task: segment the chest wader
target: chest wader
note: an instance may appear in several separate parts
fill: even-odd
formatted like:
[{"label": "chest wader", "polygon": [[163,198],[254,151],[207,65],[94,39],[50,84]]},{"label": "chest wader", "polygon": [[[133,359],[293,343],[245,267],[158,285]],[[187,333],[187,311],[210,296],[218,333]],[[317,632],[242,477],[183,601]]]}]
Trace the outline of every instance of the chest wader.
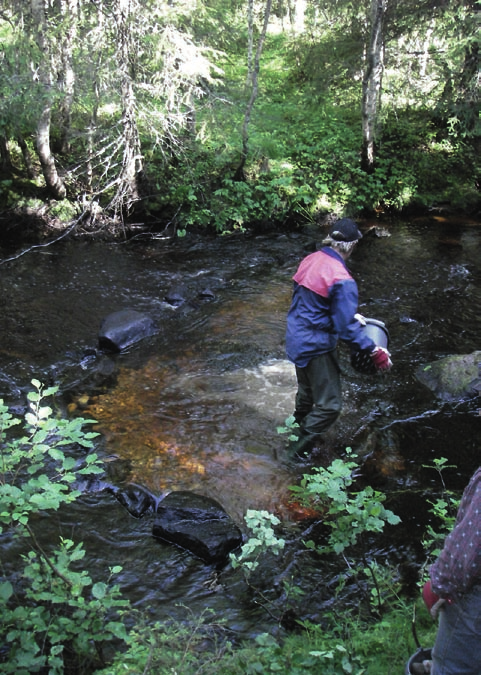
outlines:
[{"label": "chest wader", "polygon": [[342,406],[342,393],[340,375],[340,368],[336,350],[314,357],[305,368],[296,367],[298,390],[296,396],[294,417],[300,428],[299,439],[289,444],[288,453],[290,458],[303,457],[320,441],[324,432],[333,425],[339,416]]}]

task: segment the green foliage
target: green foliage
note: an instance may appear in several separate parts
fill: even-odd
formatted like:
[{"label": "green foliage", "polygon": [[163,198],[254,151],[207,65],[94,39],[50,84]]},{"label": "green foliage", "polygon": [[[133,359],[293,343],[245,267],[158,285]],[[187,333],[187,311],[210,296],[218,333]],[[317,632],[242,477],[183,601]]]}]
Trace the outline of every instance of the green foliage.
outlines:
[{"label": "green foliage", "polygon": [[53,203],[49,210],[49,214],[53,217],[58,219],[64,222],[68,222],[72,220],[79,215],[79,211],[78,206],[69,201],[65,199],[64,200]]},{"label": "green foliage", "polygon": [[[196,616],[186,607],[186,617],[181,621],[172,621],[164,623],[152,623],[148,616],[138,615],[136,626],[130,631],[127,639],[128,647],[127,651],[117,655],[115,661],[106,668],[96,671],[96,675],[126,675],[176,673],[180,675],[210,675],[216,672],[222,672],[222,665],[232,650],[232,645],[224,636],[223,622],[214,621],[212,610],[206,609],[200,616]],[[220,671],[216,670],[220,664]]]},{"label": "green foliage", "polygon": [[306,473],[298,486],[291,486],[291,490],[300,503],[319,512],[330,531],[327,544],[321,544],[312,540],[304,542],[307,548],[320,554],[334,553],[343,555],[346,562],[346,572],[339,574],[337,591],[339,595],[349,580],[355,581],[360,589],[360,598],[366,601],[371,610],[380,615],[388,603],[398,599],[399,586],[395,571],[387,564],[381,565],[374,559],[368,559],[362,549],[350,562],[345,556],[345,551],[362,542],[365,533],[381,533],[386,524],[395,525],[400,522],[400,518],[382,504],[386,498],[384,494],[368,485],[361,490],[352,489],[359,468],[351,449],[346,448],[347,461],[336,459],[327,467],[315,467],[310,475]]},{"label": "green foliage", "polygon": [[[307,620],[299,621],[300,631],[279,639],[264,632],[248,643],[233,645],[222,625],[205,612],[199,617],[192,615],[182,622],[159,623],[152,625],[142,618],[128,636],[128,648],[106,669],[99,671],[97,675],[146,674],[177,672],[187,675],[209,674],[254,675],[264,673],[290,675],[304,675],[322,673],[326,675],[384,675],[388,672],[401,672],[408,657],[416,649],[411,632],[412,610],[399,596],[399,584],[390,568],[374,560],[366,561],[348,563],[346,572],[339,575],[340,582],[329,608],[323,616],[322,626]],[[343,515],[356,513],[367,531],[379,532],[382,525],[379,521],[396,523],[398,519],[387,511],[377,513],[383,496],[362,491],[355,493],[351,490],[357,467],[354,455],[348,450],[348,462],[335,462],[325,471],[324,480],[314,476],[314,482],[307,481],[301,492],[309,504],[315,504],[325,516],[328,511],[337,517],[331,526],[334,530]],[[276,517],[264,511],[247,511],[246,523],[252,534],[239,555],[231,557],[233,567],[242,569],[249,587],[254,588],[249,581],[262,556],[272,552],[279,555],[285,544],[272,530],[281,524]],[[371,580],[370,602],[378,608],[388,597],[381,619],[365,621],[354,606],[343,604],[340,598],[343,586],[353,579],[359,581],[361,575]],[[435,628],[425,612],[420,616],[417,627],[427,644],[432,644]],[[353,543],[341,524],[342,540],[348,547]],[[356,494],[362,494],[368,516],[364,515]],[[362,533],[362,527],[355,524],[358,539]],[[445,464],[436,462],[437,469],[442,470]],[[327,547],[318,547],[317,552],[325,552]],[[259,593],[260,599],[266,608],[265,598]]]},{"label": "green foliage", "polygon": [[182,229],[191,226],[209,228],[220,234],[243,232],[255,223],[281,221],[289,210],[291,201],[288,195],[289,178],[279,176],[254,177],[245,181],[234,180],[232,166],[219,168],[204,162],[189,171],[192,181],[185,185],[185,168],[184,164],[171,182],[169,192],[163,203],[173,209],[181,199],[182,208],[178,218]]},{"label": "green foliage", "polygon": [[[331,638],[328,642],[324,640],[319,646],[316,639],[306,641],[301,645],[293,643],[283,647],[273,636],[264,633],[255,638],[255,651],[246,649],[237,653],[236,658],[231,666],[233,675],[244,673],[248,675],[256,675],[265,673],[280,674],[322,673],[326,675],[345,673],[361,675],[364,671],[359,665],[359,658],[351,654],[349,649],[341,642]],[[313,635],[317,632],[314,626]]]},{"label": "green foliage", "polygon": [[82,426],[89,421],[78,418],[70,420],[52,418],[52,408],[41,405],[43,399],[56,393],[57,389],[53,387],[45,389],[34,379],[32,383],[36,389],[28,394],[30,409],[25,416],[26,435],[7,441],[6,436],[7,430],[21,422],[11,415],[4,403],[0,400],[0,529],[5,526],[16,529],[17,534],[24,534],[23,527],[28,525],[31,515],[45,509],[58,509],[61,504],[72,502],[80,493],[69,488],[78,475],[101,472],[96,455],[86,455],[83,467],[77,467],[77,460],[63,451],[64,446],[79,445],[85,448],[92,448],[91,440],[98,434],[92,432],[86,433],[82,430]]},{"label": "green foliage", "polygon": [[[68,666],[88,673],[89,666],[99,662],[102,642],[126,638],[125,628],[117,614],[128,605],[121,597],[118,586],[112,585],[110,578],[105,582],[94,582],[80,564],[85,553],[81,545],[67,539],[61,539],[59,549],[47,551],[45,545],[40,543],[41,513],[59,509],[79,496],[73,485],[78,476],[102,472],[96,454],[87,454],[79,463],[73,449],[91,450],[95,432],[84,432],[82,428],[88,421],[81,418],[71,419],[55,418],[51,407],[43,405],[44,399],[57,393],[57,387],[44,388],[38,380],[32,380],[35,391],[28,393],[29,409],[25,416],[24,434],[11,437],[10,432],[22,422],[13,416],[0,400],[0,522],[2,530],[24,541],[28,549],[15,564],[15,572],[0,584],[0,636],[7,655],[1,665],[2,672],[24,675],[48,670],[51,675],[60,675]],[[120,567],[110,569],[111,575],[118,574]]]},{"label": "green foliage", "polygon": [[[299,502],[318,511],[331,531],[328,545],[321,545],[312,541],[305,542],[307,548],[319,554],[332,553],[338,554],[353,546],[368,532],[381,533],[386,523],[397,524],[401,519],[383,506],[384,495],[368,486],[357,492],[349,489],[355,480],[355,472],[358,467],[349,448],[347,448],[348,461],[334,460],[328,468],[315,468],[312,473],[304,476],[299,486],[292,486],[291,490]],[[240,555],[230,554],[233,568],[241,567],[247,584],[260,598],[259,604],[276,609],[278,614],[284,614],[251,581],[251,574],[259,566],[259,557],[269,552],[278,555],[285,545],[285,540],[277,538],[271,526],[281,524],[276,517],[264,511],[247,511],[246,522],[253,534],[242,547]],[[362,591],[360,596],[373,611],[380,613],[393,599],[398,600],[399,584],[396,580],[396,573],[387,565],[381,565],[374,559],[368,560],[362,551],[359,560],[346,561],[347,572],[339,574],[337,591],[339,595],[348,582],[354,580]],[[297,601],[303,593],[291,583],[285,584],[286,598]]]},{"label": "green foliage", "polygon": [[277,427],[277,433],[282,435],[285,434],[289,434],[288,439],[293,441],[297,440],[298,436],[296,432],[299,428],[299,424],[295,422],[295,417],[292,415],[286,418],[284,426]]},{"label": "green foliage", "polygon": [[428,522],[422,542],[426,554],[426,558],[419,583],[422,586],[427,579],[427,575],[426,571],[431,563],[437,558],[442,548],[445,538],[453,528],[455,523],[456,515],[460,500],[453,492],[447,489],[443,476],[443,472],[447,469],[457,468],[448,464],[447,458],[434,458],[432,464],[428,465],[422,465],[426,468],[436,471],[440,480],[442,487],[442,494],[435,501],[427,500],[431,507],[428,511],[435,517],[435,524]]},{"label": "green foliage", "polygon": [[40,109],[39,104],[42,98],[41,88],[33,77],[30,68],[32,61],[38,62],[39,55],[29,40],[25,40],[24,34],[20,31],[14,30],[12,24],[7,23],[5,13],[4,22],[0,22],[0,39],[2,46],[2,68],[0,74],[0,132],[8,138],[14,137],[19,131],[28,133],[36,125]]},{"label": "green foliage", "polygon": [[325,524],[331,529],[327,545],[318,545],[311,541],[307,542],[308,547],[321,553],[332,552],[341,553],[351,546],[355,545],[365,532],[381,533],[386,523],[393,525],[400,523],[400,518],[392,512],[384,507],[385,495],[369,486],[359,491],[348,490],[355,481],[358,465],[354,460],[356,456],[347,448],[347,454],[351,459],[344,461],[340,459],[334,460],[328,468],[316,467],[311,474],[305,474],[299,486],[292,486],[291,490],[301,503],[317,510],[323,515]]},{"label": "green foliage", "polygon": [[[0,532],[2,525],[15,528],[18,534],[24,534],[22,527],[28,525],[31,515],[45,509],[58,509],[61,503],[68,503],[76,499],[79,493],[69,488],[78,474],[100,473],[96,455],[87,455],[84,466],[76,468],[76,459],[64,453],[63,447],[74,444],[87,448],[93,447],[91,441],[98,434],[82,432],[82,427],[87,421],[80,418],[69,420],[52,418],[52,408],[41,405],[43,398],[53,395],[57,390],[54,386],[44,390],[37,380],[31,382],[37,390],[29,393],[30,409],[25,416],[26,435],[7,441],[6,436],[7,430],[21,422],[11,415],[4,403],[0,400],[0,455],[1,459],[0,474]],[[47,474],[50,467],[51,475]]]},{"label": "green foliage", "polygon": [[179,210],[178,218],[181,227],[208,227],[220,233],[244,230],[259,223],[310,222],[325,212],[346,213],[353,216],[379,209],[400,210],[414,203],[427,204],[446,199],[454,203],[475,199],[475,186],[460,193],[458,178],[462,175],[467,185],[476,172],[476,162],[468,154],[468,148],[455,141],[442,141],[429,118],[418,110],[415,117],[410,111],[397,112],[395,116],[387,115],[383,127],[383,137],[378,149],[376,166],[371,174],[362,171],[359,160],[359,136],[351,109],[333,106],[327,101],[315,106],[300,92],[291,91],[288,95],[265,94],[253,112],[250,142],[252,153],[248,159],[245,181],[234,180],[239,153],[235,126],[227,124],[228,117],[209,121],[223,131],[219,139],[206,138],[201,149],[198,144],[190,147],[188,156],[180,157],[178,167],[158,175],[159,187],[164,180],[170,187],[150,203],[153,209],[167,208],[171,211]]},{"label": "green foliage", "polygon": [[233,568],[242,567],[247,577],[258,567],[258,561],[259,557],[268,551],[277,556],[285,546],[285,540],[277,537],[272,527],[280,524],[280,520],[275,516],[265,511],[247,510],[245,520],[248,527],[252,531],[252,536],[242,545],[240,554],[231,553],[230,558]]},{"label": "green foliage", "polygon": [[[411,632],[410,608],[400,602],[397,607],[386,613],[381,621],[366,623],[350,613],[348,621],[345,612],[339,612],[337,622],[328,627],[307,621],[302,624],[303,631],[281,638],[261,632],[254,640],[234,645],[227,630],[206,611],[199,617],[191,616],[180,622],[149,625],[148,619],[142,619],[131,633],[128,651],[117,656],[114,663],[104,670],[97,671],[97,675],[157,675],[161,673],[178,673],[184,675],[259,675],[263,674],[302,675],[383,675],[387,673],[402,672],[408,657],[416,648]],[[428,644],[432,644],[435,628],[427,614],[419,618],[418,627]]]},{"label": "green foliage", "polygon": [[[79,572],[72,569],[72,565],[81,560],[86,552],[79,545],[75,546],[71,540],[62,540],[60,548],[52,553],[47,564],[43,555],[32,552],[24,556],[23,585],[15,590],[9,582],[3,584],[1,601],[2,617],[0,627],[7,650],[7,662],[2,664],[2,672],[23,675],[42,671],[47,665],[52,675],[61,675],[67,668],[74,668],[81,672],[89,672],[98,661],[102,644],[116,639],[125,640],[127,636],[124,624],[121,620],[111,618],[113,612],[126,608],[127,604],[121,597],[119,587],[103,582],[94,583],[85,570]],[[121,571],[118,567],[111,570],[112,575]]]},{"label": "green foliage", "polygon": [[252,581],[253,573],[259,566],[261,556],[265,557],[268,554],[279,556],[285,546],[286,541],[276,535],[273,528],[280,525],[281,521],[274,515],[266,511],[248,510],[245,517],[246,523],[252,534],[242,546],[239,554],[230,553],[230,558],[233,569],[241,569],[247,586],[254,592],[257,604],[261,606],[272,616],[278,615],[278,622],[282,623],[282,617],[292,609],[292,605],[304,595],[304,591],[287,578],[283,579],[284,598],[280,607],[278,602],[269,597]]},{"label": "green foliage", "polygon": [[[214,3],[138,3],[126,37],[131,48],[129,67],[135,112],[133,120],[141,138],[142,208],[173,223],[178,233],[193,227],[209,228],[217,233],[241,232],[255,225],[309,222],[328,212],[355,216],[363,212],[445,202],[467,208],[477,203],[479,120],[477,101],[477,17],[471,7],[448,3],[434,12],[429,3],[399,3],[389,14],[385,28],[385,66],[374,172],[366,173],[360,167],[361,129],[361,94],[369,21],[367,4],[335,3],[319,13],[313,4],[306,7],[302,28],[288,29],[294,15],[282,2],[274,5],[260,65],[258,93],[249,124],[249,151],[243,180],[238,180],[242,124],[250,91],[246,83],[248,37],[245,4],[224,0]],[[104,207],[115,197],[123,161],[121,76],[115,11],[106,13],[96,5],[80,3],[78,14],[63,13],[55,3],[48,8],[46,41],[57,64],[69,61],[61,46],[71,45],[76,94],[68,113],[70,157],[64,157],[61,171],[69,186],[69,198],[78,203],[87,193]],[[0,77],[0,132],[14,149],[16,174],[22,159],[16,143],[19,131],[27,140],[34,137],[45,94],[30,64],[44,65],[32,28],[21,16],[21,7],[11,3],[0,18],[0,32],[4,55]],[[48,94],[52,109],[52,140],[62,136],[65,74],[59,65]],[[66,205],[56,205],[52,214],[69,221]],[[20,191],[8,189],[8,207],[16,205]],[[254,42],[262,21],[262,9],[256,6]],[[126,205],[133,198],[125,193]]]}]

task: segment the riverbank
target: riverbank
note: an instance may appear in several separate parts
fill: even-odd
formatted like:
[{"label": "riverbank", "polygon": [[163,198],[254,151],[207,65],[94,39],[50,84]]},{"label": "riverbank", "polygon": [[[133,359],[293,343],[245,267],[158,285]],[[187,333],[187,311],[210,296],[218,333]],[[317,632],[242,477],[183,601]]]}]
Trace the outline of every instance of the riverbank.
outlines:
[{"label": "riverbank", "polygon": [[[75,239],[98,241],[123,241],[136,238],[164,240],[168,241],[187,233],[208,238],[218,235],[215,228],[192,226],[186,231],[179,231],[172,219],[161,214],[155,215],[140,209],[132,215],[121,220],[110,217],[99,209],[93,216],[90,206],[82,211],[80,206],[66,200],[59,202],[48,200],[44,202],[32,197],[31,203],[0,210],[0,246],[7,250],[30,245],[44,244],[68,237]],[[420,218],[432,218],[433,222],[447,220],[479,220],[481,216],[481,202],[462,209],[447,203],[427,207],[413,206],[397,211],[393,210],[365,212],[354,217],[362,225],[371,226],[377,222],[403,222]],[[232,230],[231,235],[253,235],[277,232],[315,232],[332,222],[340,214],[318,213],[315,218],[309,219],[299,217],[286,220],[255,222],[240,229]]]}]

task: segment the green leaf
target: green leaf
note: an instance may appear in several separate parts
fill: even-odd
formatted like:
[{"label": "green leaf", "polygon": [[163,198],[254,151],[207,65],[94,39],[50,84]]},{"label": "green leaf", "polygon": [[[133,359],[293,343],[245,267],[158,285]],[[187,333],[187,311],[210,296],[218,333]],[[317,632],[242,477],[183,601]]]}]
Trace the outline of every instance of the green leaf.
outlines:
[{"label": "green leaf", "polygon": [[5,603],[8,601],[13,594],[13,587],[11,583],[7,581],[0,584],[0,599]]},{"label": "green leaf", "polygon": [[31,426],[35,426],[37,422],[37,419],[35,415],[31,413],[26,413],[25,418],[27,423]]},{"label": "green leaf", "polygon": [[52,458],[53,459],[57,461],[62,461],[64,458],[64,453],[56,448],[52,447],[51,447],[49,448],[48,449],[48,453]]},{"label": "green leaf", "polygon": [[123,623],[110,621],[107,625],[108,630],[119,639],[127,641],[128,639],[128,634],[125,626]]},{"label": "green leaf", "polygon": [[107,588],[108,588],[106,584],[102,582],[98,582],[93,585],[92,590],[92,595],[96,598],[100,600],[104,598],[107,592]]}]

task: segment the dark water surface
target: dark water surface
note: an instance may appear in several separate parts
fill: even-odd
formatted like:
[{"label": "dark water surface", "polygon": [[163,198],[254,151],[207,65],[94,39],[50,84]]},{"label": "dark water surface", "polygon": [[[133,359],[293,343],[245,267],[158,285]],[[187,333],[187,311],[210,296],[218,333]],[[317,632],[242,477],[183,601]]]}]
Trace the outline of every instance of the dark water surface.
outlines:
[{"label": "dark water surface", "polygon": [[[335,560],[321,565],[310,553],[300,553],[299,537],[310,524],[290,502],[288,486],[299,481],[299,475],[282,463],[286,443],[276,430],[292,412],[295,392],[295,371],[284,355],[285,318],[291,296],[291,278],[300,259],[316,247],[313,233],[220,239],[138,240],[120,244],[65,242],[37,249],[0,266],[0,395],[9,403],[22,406],[32,378],[60,387],[59,407],[67,414],[81,414],[99,421],[98,452],[130,470],[120,478],[144,487],[160,499],[172,490],[187,489],[216,498],[243,529],[246,509],[265,509],[280,515],[288,545],[282,557],[274,558],[260,574],[273,598],[282,598],[282,578],[292,578],[310,592],[302,602],[304,618],[319,620],[333,593],[328,584],[337,571]],[[361,313],[384,321],[389,327],[394,368],[388,376],[364,377],[351,369],[347,348],[341,347],[345,402],[343,415],[329,435],[325,460],[342,455],[347,446],[364,451],[366,479],[389,495],[389,506],[402,517],[403,524],[376,543],[381,553],[403,566],[417,562],[427,508],[425,498],[440,488],[436,473],[422,467],[441,455],[458,467],[445,473],[448,487],[461,491],[479,462],[479,401],[442,404],[414,378],[417,367],[450,354],[465,354],[481,348],[481,223],[460,219],[427,218],[405,223],[363,223],[385,227],[390,237],[367,232],[349,264],[360,288]],[[90,491],[74,505],[45,519],[44,539],[52,538],[59,527],[63,535],[84,541],[91,573],[104,575],[110,566],[122,564],[119,582],[132,603],[155,618],[184,615],[180,602],[196,611],[210,606],[238,636],[269,629],[274,620],[253,604],[239,573],[227,567],[219,573],[187,553],[153,539],[151,515],[136,520],[109,493]],[[158,333],[116,356],[97,352],[97,336],[101,321],[110,313],[129,307],[151,315],[160,327]],[[175,308],[163,299],[177,283],[188,301]],[[3,561],[13,560],[16,543],[0,540]],[[0,249],[0,259],[11,255]]]}]

